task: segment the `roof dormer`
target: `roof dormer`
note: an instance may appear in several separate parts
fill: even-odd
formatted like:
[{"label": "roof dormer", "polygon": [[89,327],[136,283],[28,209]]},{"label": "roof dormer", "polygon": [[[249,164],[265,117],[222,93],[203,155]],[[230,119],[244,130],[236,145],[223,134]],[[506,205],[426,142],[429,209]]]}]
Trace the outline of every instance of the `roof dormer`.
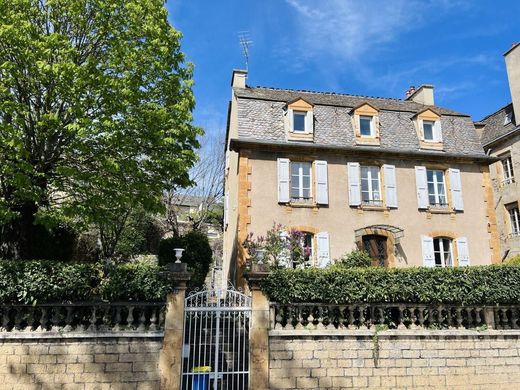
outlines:
[{"label": "roof dormer", "polygon": [[413,118],[420,144],[421,149],[426,149],[443,150],[443,139],[441,123],[441,117],[434,109],[428,108],[416,114]]},{"label": "roof dormer", "polygon": [[297,98],[287,103],[286,118],[285,123],[287,136],[288,140],[301,141],[313,141],[314,129],[314,114],[313,116],[314,105],[302,98]]},{"label": "roof dormer", "polygon": [[369,103],[365,102],[350,111],[353,127],[355,134],[356,144],[369,145],[380,145],[380,133],[379,110]]}]

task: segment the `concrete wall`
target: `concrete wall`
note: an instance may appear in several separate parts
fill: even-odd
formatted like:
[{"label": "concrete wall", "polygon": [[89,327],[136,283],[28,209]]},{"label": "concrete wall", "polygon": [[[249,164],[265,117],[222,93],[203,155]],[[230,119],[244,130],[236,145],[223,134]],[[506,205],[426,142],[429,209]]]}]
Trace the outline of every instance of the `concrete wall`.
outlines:
[{"label": "concrete wall", "polygon": [[[520,385],[520,354],[519,332],[482,331],[394,331],[380,332],[377,340],[366,332],[356,332],[311,336],[296,332],[283,336],[272,331],[269,340],[270,351],[269,360],[269,389],[368,389],[483,389],[518,389]],[[375,359],[375,349],[378,345],[380,355]]]},{"label": "concrete wall", "polygon": [[289,208],[285,205],[278,204],[277,193],[277,157],[297,158],[302,157],[273,153],[251,152],[249,162],[251,189],[248,195],[250,199],[248,232],[263,236],[275,221],[289,227],[297,227],[306,226],[329,233],[331,258],[339,258],[343,253],[356,249],[355,230],[376,224],[392,225],[404,229],[404,236],[401,240],[401,247],[392,266],[402,267],[423,265],[420,235],[446,235],[455,237],[468,237],[471,265],[489,264],[491,260],[491,236],[488,230],[488,213],[485,196],[484,177],[478,164],[436,163],[435,166],[445,169],[449,167],[461,169],[461,175],[464,205],[464,212],[445,214],[434,214],[418,210],[416,195],[415,165],[429,165],[424,161],[388,160],[369,160],[364,163],[379,164],[392,164],[396,166],[396,173],[398,200],[399,207],[388,211],[364,210],[349,206],[347,172],[347,161],[364,162],[358,158],[334,155],[305,156],[306,159],[326,159],[328,163],[329,206],[314,208]]},{"label": "concrete wall", "polygon": [[25,389],[38,390],[71,389],[85,390],[124,389],[159,389],[160,380],[159,365],[159,356],[163,343],[162,337],[72,338],[35,338],[35,334],[24,336],[6,338],[0,339],[0,390],[18,390]]}]

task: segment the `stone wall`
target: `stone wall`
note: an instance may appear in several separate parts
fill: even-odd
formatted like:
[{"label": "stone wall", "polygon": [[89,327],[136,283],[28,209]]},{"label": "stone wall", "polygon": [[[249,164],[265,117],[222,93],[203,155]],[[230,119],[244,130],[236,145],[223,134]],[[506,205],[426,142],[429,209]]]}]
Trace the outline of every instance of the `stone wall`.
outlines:
[{"label": "stone wall", "polygon": [[269,389],[391,389],[516,389],[520,388],[520,331],[488,331],[450,330],[428,331],[421,330],[387,331],[377,333],[359,330],[355,331],[320,331],[271,331],[269,335]]},{"label": "stone wall", "polygon": [[162,337],[135,337],[85,337],[80,335],[76,338],[70,336],[47,338],[34,334],[5,337],[0,340],[0,390],[16,390],[27,389],[36,390],[73,389],[86,390],[122,389],[126,390],[137,389],[158,389],[160,381],[159,364],[159,356],[163,343]]}]

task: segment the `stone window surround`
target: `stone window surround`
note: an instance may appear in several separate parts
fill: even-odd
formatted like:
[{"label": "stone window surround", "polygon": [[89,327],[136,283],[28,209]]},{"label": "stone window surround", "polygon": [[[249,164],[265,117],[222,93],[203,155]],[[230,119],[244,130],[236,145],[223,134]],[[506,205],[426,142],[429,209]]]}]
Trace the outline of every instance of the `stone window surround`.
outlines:
[{"label": "stone window surround", "polygon": [[[424,130],[422,126],[422,121],[428,121],[437,122],[441,120],[441,116],[433,110],[428,108],[414,115],[413,119],[414,125],[416,129],[419,142],[421,149],[443,150],[443,141],[437,141],[425,140],[424,134]],[[442,129],[441,132],[442,135]]]},{"label": "stone window surround", "polygon": [[[350,113],[351,118],[355,136],[356,144],[363,145],[372,145],[376,146],[380,145],[380,131],[379,114],[379,110],[367,102],[365,102],[351,110]],[[361,135],[360,126],[360,118],[363,116],[371,117],[372,119],[371,128],[372,126],[372,136],[367,136]]]}]

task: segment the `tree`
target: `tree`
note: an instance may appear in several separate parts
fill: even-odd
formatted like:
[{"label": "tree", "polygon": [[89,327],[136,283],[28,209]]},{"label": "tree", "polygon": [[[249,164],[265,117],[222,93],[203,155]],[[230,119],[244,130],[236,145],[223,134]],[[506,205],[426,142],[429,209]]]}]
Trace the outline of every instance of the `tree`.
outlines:
[{"label": "tree", "polygon": [[197,212],[188,215],[191,230],[200,230],[207,223],[217,223],[222,225],[223,208],[221,204],[223,200],[224,184],[225,156],[225,141],[218,135],[213,135],[204,137],[201,143],[200,158],[190,172],[194,185],[188,188],[180,189],[173,186],[165,193],[166,213],[166,221],[169,228],[172,232],[174,236],[180,236],[180,231],[179,220],[183,215],[182,206],[187,203],[188,198],[195,198],[199,204]]},{"label": "tree", "polygon": [[203,132],[192,125],[193,96],[192,89],[192,65],[184,63],[184,56],[180,49],[180,34],[168,22],[163,0],[0,0],[0,222],[1,256],[30,257],[37,255],[31,247],[32,239],[65,218],[84,226],[93,223],[106,225],[107,217],[136,208],[154,212],[161,211],[163,191],[173,185],[178,188],[190,185],[189,171],[196,160],[197,137]]}]

